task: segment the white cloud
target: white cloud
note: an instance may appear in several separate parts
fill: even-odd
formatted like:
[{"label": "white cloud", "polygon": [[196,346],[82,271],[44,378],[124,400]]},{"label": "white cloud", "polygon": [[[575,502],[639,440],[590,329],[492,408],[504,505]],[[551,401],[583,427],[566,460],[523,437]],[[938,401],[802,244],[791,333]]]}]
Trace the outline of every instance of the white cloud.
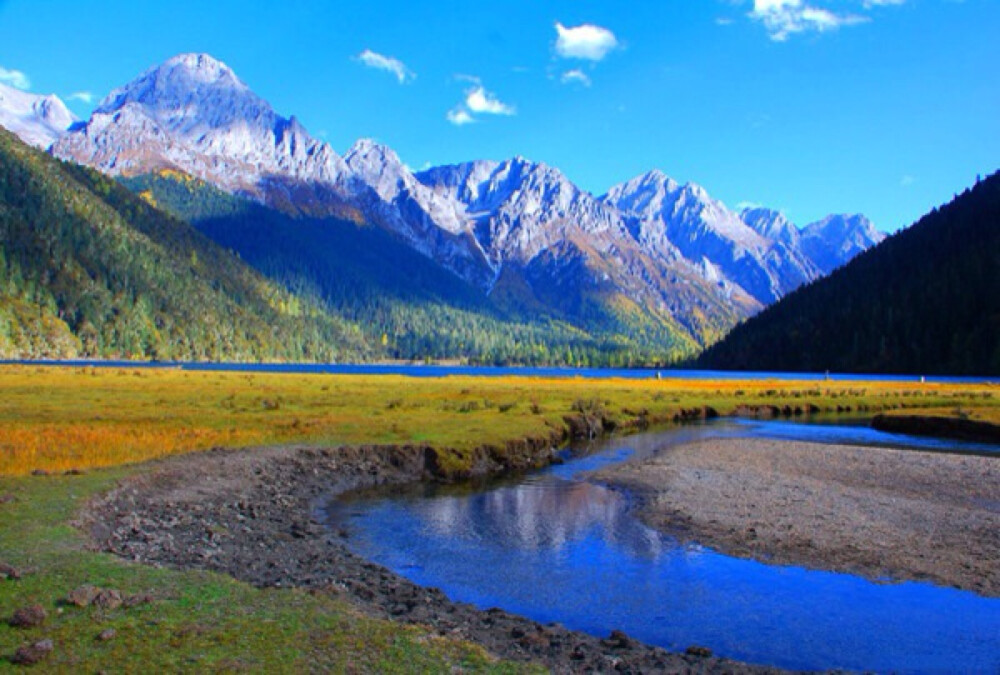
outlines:
[{"label": "white cloud", "polygon": [[385,71],[393,74],[401,84],[414,80],[416,76],[404,63],[395,58],[380,54],[369,49],[365,49],[355,58],[368,67]]},{"label": "white cloud", "polygon": [[555,26],[557,33],[557,38],[555,46],[556,53],[561,57],[596,61],[600,61],[611,51],[620,45],[613,32],[605,28],[591,24],[586,24],[568,28],[557,22]]},{"label": "white cloud", "polygon": [[564,72],[561,76],[560,81],[564,84],[571,84],[575,83],[587,87],[591,86],[591,81],[588,75],[580,69],[574,69]]},{"label": "white cloud", "polygon": [[477,85],[466,92],[465,106],[473,113],[500,115],[510,116],[516,114],[516,108],[502,102],[492,93],[488,91],[481,85]]},{"label": "white cloud", "polygon": [[29,77],[21,71],[17,70],[9,70],[0,66],[0,81],[17,89],[26,90],[30,89],[31,85]]},{"label": "white cloud", "polygon": [[471,83],[473,86],[467,89],[464,94],[464,100],[446,113],[446,119],[458,127],[479,121],[477,115],[493,115],[512,116],[516,114],[516,108],[503,102],[493,93],[487,90],[478,77],[467,75],[456,75],[455,79]]},{"label": "white cloud", "polygon": [[[786,41],[791,35],[810,31],[821,32],[838,29],[842,26],[868,22],[868,17],[852,14],[839,14],[824,8],[806,4],[801,0],[753,0],[754,9],[749,13],[750,18],[762,22],[772,40],[780,42]],[[898,4],[898,0],[867,0],[876,2]]]},{"label": "white cloud", "polygon": [[907,174],[902,176],[899,183],[901,187],[909,187],[916,182],[916,178],[911,175]]},{"label": "white cloud", "polygon": [[471,115],[464,107],[459,106],[447,112],[446,119],[452,124],[458,126],[474,123],[475,119]]},{"label": "white cloud", "polygon": [[93,103],[96,97],[92,92],[86,91],[78,91],[72,93],[67,96],[67,100],[74,101],[80,101],[86,104],[90,104]]}]

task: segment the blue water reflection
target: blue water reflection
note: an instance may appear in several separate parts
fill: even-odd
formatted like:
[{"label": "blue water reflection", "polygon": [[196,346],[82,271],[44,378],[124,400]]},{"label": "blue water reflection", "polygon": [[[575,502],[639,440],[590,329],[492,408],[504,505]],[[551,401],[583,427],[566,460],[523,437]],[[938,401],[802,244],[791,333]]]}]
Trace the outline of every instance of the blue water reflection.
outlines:
[{"label": "blue water reflection", "polygon": [[910,672],[942,671],[989,672],[1000,671],[1000,600],[922,583],[875,583],[855,576],[766,564],[729,557],[699,546],[686,546],[643,525],[635,517],[627,495],[580,479],[579,474],[628,457],[669,451],[670,445],[712,436],[766,436],[771,428],[780,437],[881,442],[862,428],[725,422],[631,437],[595,447],[593,452],[536,475],[478,490],[420,486],[389,497],[374,495],[331,507],[331,517],[348,528],[355,550],[420,584],[441,587],[452,599],[485,607],[499,606],[542,622],[557,621],[569,627],[603,636],[616,627],[645,641],[676,650],[697,643],[731,658],[795,668],[839,668]]}]

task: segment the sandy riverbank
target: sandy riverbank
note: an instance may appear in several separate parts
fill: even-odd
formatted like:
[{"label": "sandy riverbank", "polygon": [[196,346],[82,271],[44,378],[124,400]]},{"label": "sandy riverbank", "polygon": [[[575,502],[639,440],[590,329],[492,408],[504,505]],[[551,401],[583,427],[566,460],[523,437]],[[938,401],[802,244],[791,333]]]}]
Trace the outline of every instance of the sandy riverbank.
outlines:
[{"label": "sandy riverbank", "polygon": [[627,463],[595,474],[595,479],[629,488],[638,498],[641,516],[648,524],[686,540],[696,541],[733,555],[821,569],[853,572],[875,577],[925,581],[971,590],[984,595],[1000,596],[1000,458],[770,440],[718,439],[676,447],[648,460]]}]

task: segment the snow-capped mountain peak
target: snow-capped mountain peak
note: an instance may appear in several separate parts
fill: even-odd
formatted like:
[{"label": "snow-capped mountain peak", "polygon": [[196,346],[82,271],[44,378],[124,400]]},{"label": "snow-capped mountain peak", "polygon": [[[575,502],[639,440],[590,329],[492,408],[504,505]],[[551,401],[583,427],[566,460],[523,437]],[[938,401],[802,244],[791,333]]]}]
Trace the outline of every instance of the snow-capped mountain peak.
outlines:
[{"label": "snow-capped mountain peak", "polygon": [[845,214],[833,214],[802,228],[802,248],[817,264],[823,272],[827,273],[844,264],[858,254],[881,242],[887,236],[876,229],[873,223],[866,217],[860,214],[849,215]]},{"label": "snow-capped mountain peak", "polygon": [[395,151],[386,145],[377,142],[372,139],[364,138],[356,141],[342,158],[353,173],[374,187],[375,183],[388,178],[395,180],[403,179],[407,184],[415,181],[410,173],[398,156]]},{"label": "snow-capped mountain peak", "polygon": [[57,96],[53,95],[48,96],[32,94],[0,83],[0,125],[20,137],[24,142],[42,149],[47,148],[74,123],[77,119]]},{"label": "snow-capped mountain peak", "polygon": [[136,102],[164,112],[183,113],[186,118],[204,120],[208,109],[203,103],[215,103],[216,112],[231,112],[234,107],[231,102],[240,100],[251,102],[262,108],[270,108],[246,86],[227,65],[206,54],[187,53],[176,56],[157,66],[150,68],[133,81],[112,91],[99,105],[95,112],[108,113],[119,109],[129,102]]},{"label": "snow-capped mountain peak", "polygon": [[800,230],[787,219],[785,215],[780,211],[764,207],[751,207],[743,209],[740,213],[740,217],[747,225],[766,238],[788,244],[794,244],[799,240]]},{"label": "snow-capped mountain peak", "polygon": [[601,200],[614,205],[624,212],[632,214],[651,214],[662,212],[665,201],[678,192],[680,186],[671,178],[658,169],[654,169],[625,182],[613,187]]},{"label": "snow-capped mountain peak", "polygon": [[284,118],[240,80],[228,66],[207,54],[180,54],[147,71],[128,84],[111,92],[100,104],[88,123],[55,143],[53,154],[95,166],[113,174],[134,174],[166,167],[182,170],[230,191],[243,192],[267,200],[267,185],[273,181],[295,180],[335,184],[343,180],[347,171],[341,158],[326,144],[312,138],[294,117]]}]

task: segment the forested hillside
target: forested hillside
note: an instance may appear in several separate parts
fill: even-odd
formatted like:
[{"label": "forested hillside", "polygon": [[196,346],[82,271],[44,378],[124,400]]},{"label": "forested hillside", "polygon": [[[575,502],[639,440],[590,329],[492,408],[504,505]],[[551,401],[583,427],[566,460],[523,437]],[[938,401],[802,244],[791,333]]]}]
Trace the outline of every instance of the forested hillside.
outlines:
[{"label": "forested hillside", "polygon": [[[145,200],[186,220],[224,247],[230,248],[271,279],[359,325],[371,343],[384,346],[389,357],[403,359],[461,359],[485,364],[658,365],[692,352],[694,345],[678,339],[675,331],[625,303],[594,304],[594,308],[574,307],[572,316],[556,314],[552,306],[531,305],[530,294],[503,279],[490,297],[418,252],[388,231],[356,219],[294,217],[225,192],[176,171],[162,171],[122,181]],[[566,293],[566,300],[581,293]]]},{"label": "forested hillside", "polygon": [[112,179],[98,172],[56,160],[23,144],[12,134],[0,129],[0,358],[97,357],[214,360],[359,360],[371,356],[358,328],[319,309],[270,281],[182,221],[154,209]]},{"label": "forested hillside", "polygon": [[1000,173],[995,173],[907,229],[891,237],[829,276],[797,291],[734,329],[722,342],[707,350],[696,363],[706,368],[932,374],[1000,375]]}]

